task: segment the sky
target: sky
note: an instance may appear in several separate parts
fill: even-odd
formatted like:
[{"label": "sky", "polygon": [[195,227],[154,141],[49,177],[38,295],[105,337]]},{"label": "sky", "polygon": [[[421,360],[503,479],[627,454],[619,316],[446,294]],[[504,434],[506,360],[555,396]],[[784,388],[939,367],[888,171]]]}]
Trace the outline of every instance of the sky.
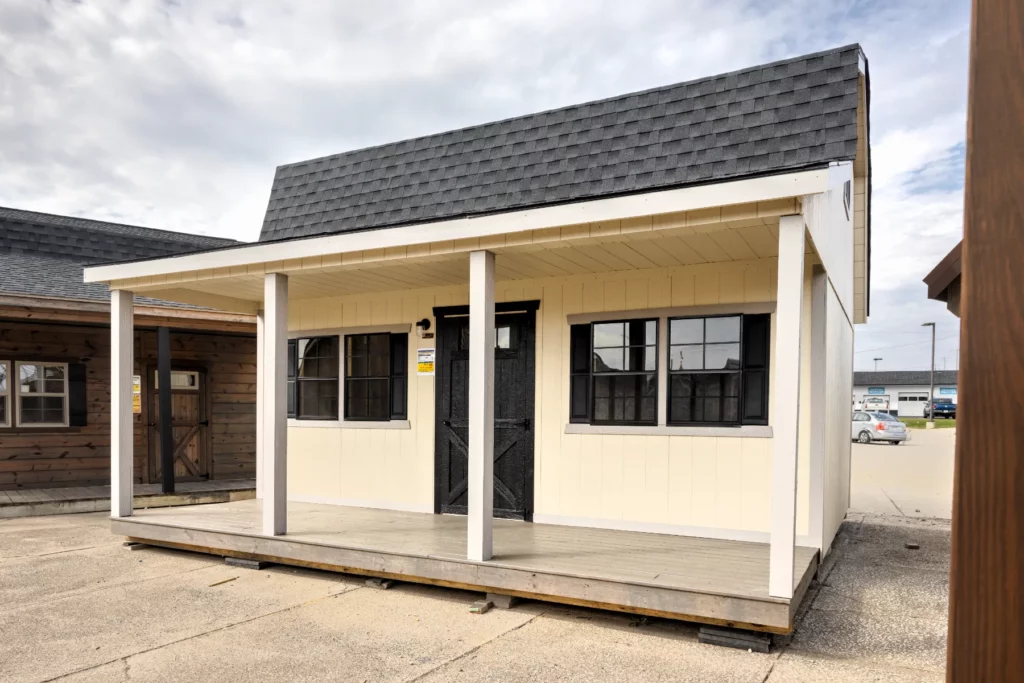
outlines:
[{"label": "sky", "polygon": [[265,0],[0,0],[0,205],[247,240],[257,240],[276,165],[693,79],[855,42],[861,44],[869,62],[871,82],[872,226],[871,317],[856,329],[855,369],[901,370],[929,368],[930,333],[920,323],[937,323],[936,368],[956,369],[959,323],[940,303],[928,301],[921,278],[961,239],[962,218],[969,9],[968,1],[824,0],[619,0],[529,0],[498,4],[475,0],[399,1],[304,0],[295,4]]}]

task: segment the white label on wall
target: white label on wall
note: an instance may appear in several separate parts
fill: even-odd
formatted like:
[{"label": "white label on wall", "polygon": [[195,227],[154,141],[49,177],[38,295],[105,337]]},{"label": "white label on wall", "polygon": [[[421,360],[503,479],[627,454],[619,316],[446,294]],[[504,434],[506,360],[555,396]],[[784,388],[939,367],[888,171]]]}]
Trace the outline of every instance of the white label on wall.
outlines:
[{"label": "white label on wall", "polygon": [[417,350],[417,375],[434,375],[435,371],[435,348],[422,348]]}]

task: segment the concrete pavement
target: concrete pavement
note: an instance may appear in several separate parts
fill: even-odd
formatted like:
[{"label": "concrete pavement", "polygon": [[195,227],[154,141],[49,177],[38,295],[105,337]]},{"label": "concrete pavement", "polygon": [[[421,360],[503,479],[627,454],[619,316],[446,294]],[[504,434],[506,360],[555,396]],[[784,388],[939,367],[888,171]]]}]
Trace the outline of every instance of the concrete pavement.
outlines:
[{"label": "concrete pavement", "polygon": [[[402,583],[388,591],[367,589],[360,578],[277,566],[260,572],[229,567],[218,558],[153,548],[129,553],[107,531],[108,521],[101,513],[0,521],[0,679],[6,683],[60,681],[79,683],[117,681],[544,681],[714,681],[768,683],[816,681],[941,681],[944,656],[949,531],[947,523],[901,517],[852,515],[824,566],[822,583],[811,590],[794,636],[779,640],[774,653],[763,655],[698,644],[695,625],[531,602],[477,616],[467,610],[478,594]],[[917,552],[902,547],[910,539],[922,544]]]},{"label": "concrete pavement", "polygon": [[851,471],[851,509],[856,511],[912,517],[951,519],[955,429],[911,430],[912,440],[894,447],[886,443],[853,444]]}]

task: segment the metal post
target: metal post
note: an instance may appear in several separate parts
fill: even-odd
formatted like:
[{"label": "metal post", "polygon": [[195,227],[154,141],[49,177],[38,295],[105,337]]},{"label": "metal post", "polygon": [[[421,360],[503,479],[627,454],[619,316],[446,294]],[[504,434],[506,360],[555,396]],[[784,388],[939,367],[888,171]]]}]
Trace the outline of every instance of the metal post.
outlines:
[{"label": "metal post", "polygon": [[928,400],[928,411],[929,415],[928,428],[934,428],[934,414],[935,410],[934,399],[934,383],[935,361],[935,322],[930,322],[922,324],[922,326],[931,326],[931,360],[930,383],[930,388]]},{"label": "metal post", "polygon": [[174,493],[175,489],[174,459],[174,443],[171,384],[171,360],[169,327],[157,327],[157,374],[158,396],[160,461],[161,465],[161,491],[166,494]]}]

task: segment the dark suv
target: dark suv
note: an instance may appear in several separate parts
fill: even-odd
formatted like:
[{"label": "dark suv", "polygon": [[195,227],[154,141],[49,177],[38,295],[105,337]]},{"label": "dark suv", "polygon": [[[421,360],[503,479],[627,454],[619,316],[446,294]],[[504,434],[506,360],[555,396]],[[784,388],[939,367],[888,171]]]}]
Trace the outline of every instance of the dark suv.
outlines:
[{"label": "dark suv", "polygon": [[934,399],[930,406],[924,407],[924,417],[930,417],[931,409],[934,409],[936,418],[956,418],[956,406],[951,399]]}]

